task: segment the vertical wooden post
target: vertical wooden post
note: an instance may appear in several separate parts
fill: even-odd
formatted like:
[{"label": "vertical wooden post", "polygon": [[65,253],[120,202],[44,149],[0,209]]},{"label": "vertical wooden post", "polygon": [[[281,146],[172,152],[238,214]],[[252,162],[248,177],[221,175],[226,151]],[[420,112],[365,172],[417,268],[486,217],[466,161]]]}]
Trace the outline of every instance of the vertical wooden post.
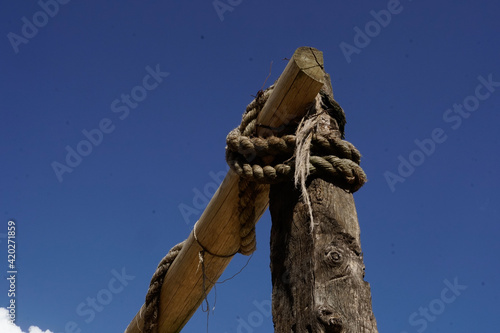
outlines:
[{"label": "vertical wooden post", "polygon": [[[356,211],[352,194],[320,179],[308,180],[307,189],[311,200],[314,223],[312,230],[308,210],[300,198],[300,194],[291,181],[270,186],[270,210],[272,218],[271,245],[271,264],[273,291],[272,297],[273,317],[276,333],[326,332],[378,333],[376,323],[372,310],[370,286],[364,279],[364,267],[360,242],[360,231]],[[323,114],[317,130],[321,135],[332,130],[339,134],[337,122],[327,114]],[[329,81],[324,88],[329,91]]]}]

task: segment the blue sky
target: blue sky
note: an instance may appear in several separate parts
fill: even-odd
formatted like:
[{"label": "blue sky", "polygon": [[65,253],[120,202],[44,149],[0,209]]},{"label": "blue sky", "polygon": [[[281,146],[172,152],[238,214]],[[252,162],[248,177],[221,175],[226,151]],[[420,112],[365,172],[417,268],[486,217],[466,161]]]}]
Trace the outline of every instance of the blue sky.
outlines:
[{"label": "blue sky", "polygon": [[[492,1],[303,1],[273,1],[219,0],[217,12],[212,1],[58,1],[6,1],[0,14],[0,25],[3,38],[0,47],[1,156],[0,245],[2,251],[0,307],[8,306],[7,259],[7,222],[12,219],[16,221],[16,325],[6,332],[28,332],[31,325],[53,332],[122,332],[141,306],[152,274],[165,253],[188,235],[220,175],[228,169],[224,160],[225,135],[239,124],[243,110],[262,85],[274,61],[269,84],[277,79],[297,46],[312,46],[324,52],[326,71],[331,75],[335,97],[347,114],[346,138],[362,152],[362,165],[370,181],[354,195],[361,228],[367,281],[371,284],[374,311],[380,332],[449,332],[494,331],[499,324],[496,312],[499,306],[498,265],[500,226],[499,164],[500,52],[498,16],[500,5]],[[267,212],[257,225],[258,249],[245,271],[232,280],[217,287],[216,309],[209,319],[209,332],[273,332],[272,320],[265,308],[270,301],[269,240],[270,218]],[[198,311],[182,332],[198,332],[206,329],[206,314]],[[236,273],[248,259],[238,254],[223,277]],[[182,204],[191,207],[197,214],[181,215]],[[66,159],[72,149],[85,155]],[[85,144],[86,135],[92,137],[94,144]],[[93,308],[88,299],[101,299]],[[0,325],[6,325],[2,311]]]}]

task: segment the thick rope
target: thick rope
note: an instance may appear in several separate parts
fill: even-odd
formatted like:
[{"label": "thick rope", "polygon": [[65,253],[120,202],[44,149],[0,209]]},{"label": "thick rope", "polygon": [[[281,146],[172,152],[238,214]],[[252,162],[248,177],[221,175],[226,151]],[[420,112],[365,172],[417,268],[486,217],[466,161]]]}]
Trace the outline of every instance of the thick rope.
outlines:
[{"label": "thick rope", "polygon": [[[241,176],[238,183],[239,191],[238,213],[240,225],[240,246],[239,253],[246,255],[251,255],[256,249],[256,242],[255,223],[256,223],[254,202],[258,193],[256,190],[257,183]],[[247,136],[253,135],[256,131],[257,123],[257,117],[270,95],[274,87],[274,85],[263,92],[259,92],[256,97],[247,107],[242,119],[240,126],[233,131],[236,136],[241,133]],[[248,155],[245,150],[252,146],[245,147],[245,142],[241,142],[241,151],[247,160],[252,161],[257,157],[255,150],[250,150]]]},{"label": "thick rope", "polygon": [[186,240],[174,246],[160,262],[151,280],[149,288],[146,296],[145,303],[146,306],[144,316],[144,322],[142,332],[147,333],[157,333],[158,315],[161,288],[162,288],[164,278],[168,270],[186,242]]},{"label": "thick rope", "polygon": [[[251,130],[255,130],[258,112],[252,110],[244,114],[242,125],[227,135],[226,160],[230,167],[241,177],[253,182],[270,184],[293,179],[295,173],[296,165],[294,153],[297,148],[297,136],[288,134],[280,137],[273,136],[265,138],[251,136]],[[322,178],[349,192],[354,193],[366,182],[366,176],[360,165],[360,153],[352,144],[333,135],[326,135],[312,134],[308,132],[307,136],[310,140],[309,174]],[[273,163],[267,164],[262,161],[266,156],[274,156]],[[249,106],[253,105],[253,101]]]},{"label": "thick rope", "polygon": [[[293,134],[289,134],[290,128],[286,126],[276,129],[284,135],[264,138],[256,136],[256,128],[260,126],[265,127],[257,123],[257,117],[272,91],[273,86],[262,93],[248,105],[240,126],[229,133],[226,140],[226,160],[229,165],[240,177],[240,199],[239,204],[241,231],[241,242],[240,253],[249,254],[256,250],[255,235],[255,215],[253,202],[255,194],[252,188],[258,183],[272,184],[277,182],[294,180],[295,186],[300,187],[303,199],[308,208],[312,226],[313,222],[312,208],[306,186],[306,179],[310,176],[319,177],[351,193],[356,192],[367,180],[364,172],[359,165],[361,156],[358,150],[350,143],[341,139],[345,122],[340,106],[327,95],[322,92],[317,96],[307,116],[303,118]],[[333,133],[322,135],[315,133],[319,117],[322,112],[331,112],[330,115],[339,117],[339,111],[342,114],[338,120],[340,135]],[[272,163],[263,162],[270,160],[272,156]]]},{"label": "thick rope", "polygon": [[240,177],[239,184],[239,202],[238,206],[240,226],[240,237],[241,239],[239,252],[244,255],[250,255],[255,251],[256,247],[255,220],[255,209],[254,202],[258,193],[255,189],[256,183]]}]

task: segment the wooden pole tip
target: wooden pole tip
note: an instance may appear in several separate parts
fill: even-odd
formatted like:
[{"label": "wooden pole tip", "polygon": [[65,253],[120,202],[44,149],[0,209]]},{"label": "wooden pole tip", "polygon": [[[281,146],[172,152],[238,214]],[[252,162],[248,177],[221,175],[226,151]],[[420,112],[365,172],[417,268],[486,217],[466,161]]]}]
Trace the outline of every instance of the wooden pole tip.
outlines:
[{"label": "wooden pole tip", "polygon": [[316,49],[312,47],[298,47],[294,53],[292,58],[296,64],[301,70],[312,78],[321,82],[323,82],[325,73],[324,70],[324,65],[323,52]]}]

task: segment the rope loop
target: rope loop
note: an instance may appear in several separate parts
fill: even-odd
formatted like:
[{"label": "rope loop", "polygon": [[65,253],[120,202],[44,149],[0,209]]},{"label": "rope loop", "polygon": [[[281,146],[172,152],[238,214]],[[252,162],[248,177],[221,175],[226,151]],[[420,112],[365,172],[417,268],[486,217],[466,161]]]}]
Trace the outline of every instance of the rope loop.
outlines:
[{"label": "rope loop", "polygon": [[[257,184],[271,184],[296,179],[295,184],[299,185],[298,177],[303,178],[300,182],[302,192],[305,191],[305,179],[309,176],[319,177],[351,193],[356,192],[367,180],[364,172],[359,165],[361,156],[358,150],[350,143],[342,139],[345,120],[342,108],[329,96],[321,91],[316,98],[316,103],[308,110],[308,114],[296,128],[295,123],[290,122],[277,129],[280,136],[274,135],[264,138],[256,135],[257,127],[270,128],[257,123],[258,116],[275,86],[271,86],[257,97],[247,106],[240,125],[228,134],[226,140],[226,162],[240,177],[239,185],[240,189],[239,213],[241,228],[240,232],[241,240],[240,253],[248,255],[254,251],[256,246],[255,235],[255,213],[253,209],[253,201],[256,195],[252,189]],[[329,111],[342,116],[337,119],[341,135],[332,132],[324,135],[315,132],[320,113]],[[308,203],[308,195],[303,195]]]},{"label": "rope loop", "polygon": [[[295,171],[295,152],[297,147],[296,134],[285,134],[281,136],[271,136],[267,138],[257,137],[255,128],[262,125],[256,123],[258,115],[274,87],[272,86],[262,94],[261,98],[254,100],[248,105],[240,126],[231,131],[226,137],[226,160],[229,166],[241,177],[249,181],[260,183],[271,184],[292,179]],[[361,156],[358,150],[350,143],[336,136],[332,133],[325,135],[314,133],[311,138],[309,163],[309,175],[322,178],[349,192],[354,193],[366,182],[366,175],[359,165]],[[263,163],[269,157],[273,157],[273,163]]]}]

